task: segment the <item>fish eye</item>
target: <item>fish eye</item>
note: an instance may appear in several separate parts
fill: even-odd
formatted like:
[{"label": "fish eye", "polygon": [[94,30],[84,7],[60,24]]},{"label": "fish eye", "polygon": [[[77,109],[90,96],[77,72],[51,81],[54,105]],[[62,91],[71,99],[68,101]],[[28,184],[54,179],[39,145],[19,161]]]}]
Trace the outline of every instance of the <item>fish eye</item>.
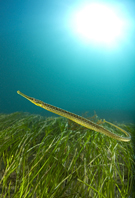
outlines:
[{"label": "fish eye", "polygon": [[35,99],[31,97],[29,99],[34,102],[36,102],[36,99]]}]

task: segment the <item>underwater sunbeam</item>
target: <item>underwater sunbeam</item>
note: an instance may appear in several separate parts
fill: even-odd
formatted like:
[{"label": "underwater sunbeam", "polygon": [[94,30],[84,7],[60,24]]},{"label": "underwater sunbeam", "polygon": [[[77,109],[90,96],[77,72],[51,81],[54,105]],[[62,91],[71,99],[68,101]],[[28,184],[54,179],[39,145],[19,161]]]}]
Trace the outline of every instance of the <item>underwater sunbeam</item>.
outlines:
[{"label": "underwater sunbeam", "polygon": [[90,42],[96,44],[101,44],[109,46],[114,46],[112,45],[118,44],[119,40],[126,37],[125,34],[128,25],[128,21],[124,13],[124,9],[121,8],[117,6],[109,5],[101,3],[91,3],[89,4],[78,7],[80,8],[75,10],[74,11],[72,15],[72,22],[71,20],[72,27],[72,31],[77,35],[88,42]]}]

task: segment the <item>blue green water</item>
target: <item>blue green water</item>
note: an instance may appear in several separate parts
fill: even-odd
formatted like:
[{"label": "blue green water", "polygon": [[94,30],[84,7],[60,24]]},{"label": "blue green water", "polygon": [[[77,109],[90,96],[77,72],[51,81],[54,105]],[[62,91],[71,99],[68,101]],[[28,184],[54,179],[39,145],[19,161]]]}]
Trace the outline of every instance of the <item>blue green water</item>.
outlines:
[{"label": "blue green water", "polygon": [[113,119],[117,121],[131,122],[135,122],[135,11],[135,1],[121,1],[122,6],[126,6],[131,19],[132,24],[130,30],[127,35],[117,47],[112,48],[108,48],[103,45],[95,45],[84,42],[76,35],[72,31],[69,27],[68,20],[70,13],[81,1],[45,0],[47,1],[38,0],[20,1],[12,0],[2,1],[0,3],[0,89],[0,113],[10,113],[18,111],[36,113],[43,115],[53,115],[34,105],[17,94],[17,89],[29,96],[34,97],[48,103],[81,115],[88,110],[91,116],[96,112],[101,118],[105,118],[106,120]]}]

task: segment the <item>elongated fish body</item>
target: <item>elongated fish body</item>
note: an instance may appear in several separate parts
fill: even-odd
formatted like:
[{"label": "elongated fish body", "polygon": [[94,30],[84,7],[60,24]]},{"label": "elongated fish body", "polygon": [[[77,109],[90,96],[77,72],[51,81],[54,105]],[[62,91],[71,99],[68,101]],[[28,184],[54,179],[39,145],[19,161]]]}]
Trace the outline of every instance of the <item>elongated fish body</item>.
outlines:
[{"label": "elongated fish body", "polygon": [[75,122],[76,123],[80,124],[80,125],[92,130],[99,132],[108,136],[114,139],[121,141],[127,142],[131,140],[131,137],[129,133],[117,126],[111,123],[104,120],[104,122],[108,123],[108,124],[112,125],[120,130],[124,133],[125,133],[127,137],[122,137],[118,135],[113,133],[99,125],[89,120],[75,114],[62,109],[49,104],[36,99],[28,96],[24,94],[19,91],[17,91],[17,93],[25,98],[34,104],[49,111],[59,115],[67,118]]}]

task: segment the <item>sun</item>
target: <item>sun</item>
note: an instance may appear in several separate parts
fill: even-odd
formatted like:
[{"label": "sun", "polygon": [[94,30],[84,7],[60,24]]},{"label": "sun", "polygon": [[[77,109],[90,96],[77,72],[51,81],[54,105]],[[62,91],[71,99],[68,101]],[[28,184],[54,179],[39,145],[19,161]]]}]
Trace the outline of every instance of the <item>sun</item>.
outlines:
[{"label": "sun", "polygon": [[117,11],[110,6],[102,4],[96,3],[91,3],[91,4],[84,6],[78,10],[74,12],[74,13],[72,17],[72,27],[73,31],[85,40],[89,42],[107,44],[107,45],[111,45],[118,41],[122,36],[123,35],[125,23],[123,19],[119,15]]}]

